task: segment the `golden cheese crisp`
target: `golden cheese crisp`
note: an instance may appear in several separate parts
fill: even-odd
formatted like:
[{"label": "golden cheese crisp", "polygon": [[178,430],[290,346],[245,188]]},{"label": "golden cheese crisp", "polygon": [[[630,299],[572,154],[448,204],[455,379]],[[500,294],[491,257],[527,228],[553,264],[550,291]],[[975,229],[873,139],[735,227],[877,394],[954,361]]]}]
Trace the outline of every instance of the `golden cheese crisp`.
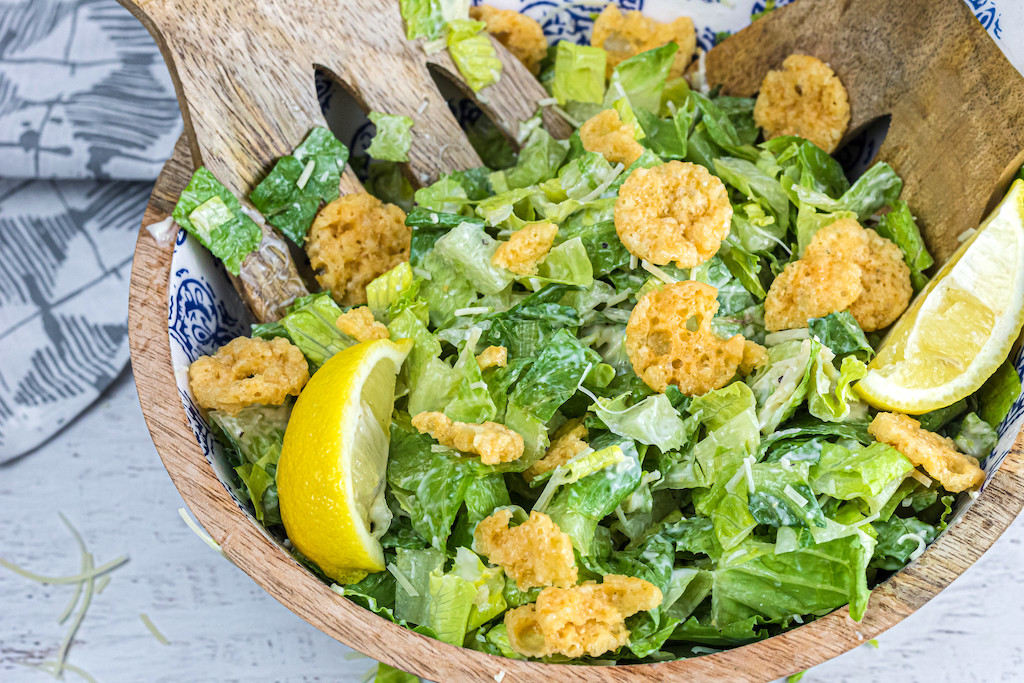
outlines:
[{"label": "golden cheese crisp", "polygon": [[481,370],[484,370],[493,367],[507,367],[507,349],[503,346],[489,346],[477,355],[477,363]]},{"label": "golden cheese crisp", "polygon": [[855,263],[823,257],[812,257],[790,262],[771,284],[765,300],[765,325],[767,330],[772,331],[807,327],[808,319],[821,317],[837,311],[846,310],[863,292],[861,268]]},{"label": "golden cheese crisp", "polygon": [[744,345],[742,357],[738,369],[739,373],[743,375],[748,375],[761,368],[766,365],[769,359],[766,349],[761,345],[749,340],[744,340]]},{"label": "golden cheese crisp", "polygon": [[584,440],[587,436],[587,431],[582,418],[575,418],[567,421],[556,430],[544,457],[529,467],[523,474],[528,481],[567,462],[587,448],[588,444]]},{"label": "golden cheese crisp", "polygon": [[536,587],[556,586],[565,588],[575,585],[578,574],[571,539],[544,513],[532,511],[527,521],[517,526],[508,528],[512,515],[511,510],[503,509],[496,512],[479,523],[474,533],[475,548],[493,564],[500,565],[508,576],[512,577],[521,591]]},{"label": "golden cheese crisp", "polygon": [[649,387],[663,393],[669,384],[675,384],[685,395],[696,396],[724,386],[734,377],[744,356],[745,340],[740,334],[724,341],[711,330],[711,321],[719,307],[716,288],[698,281],[681,281],[649,292],[642,297],[631,313],[626,329],[626,350],[635,372]]},{"label": "golden cheese crisp", "polygon": [[569,588],[548,587],[542,590],[536,602],[508,611],[504,619],[511,648],[524,656],[539,657],[560,654],[570,657],[579,657],[585,654],[595,657],[628,644],[630,633],[625,624],[625,619],[641,611],[649,611],[661,604],[663,596],[658,587],[642,579],[619,575],[605,575],[601,584],[590,582]]},{"label": "golden cheese crisp", "polygon": [[528,276],[537,274],[539,264],[544,260],[551,248],[558,230],[557,226],[550,223],[542,222],[527,225],[513,233],[506,242],[502,242],[492,256],[492,265],[503,268],[521,276]]},{"label": "golden cheese crisp", "polygon": [[782,71],[772,70],[765,76],[755,103],[754,122],[763,129],[766,139],[789,134],[803,137],[829,153],[834,152],[846,131],[850,118],[850,108],[847,91],[830,67],[817,58],[805,55],[791,55],[784,61]]},{"label": "golden cheese crisp", "polygon": [[390,338],[387,327],[374,319],[372,312],[364,306],[347,311],[337,318],[336,325],[339,330],[360,342]]},{"label": "golden cheese crisp", "polygon": [[864,331],[873,331],[885,328],[897,320],[909,304],[913,294],[909,268],[904,261],[901,249],[891,241],[878,235],[874,230],[866,229],[868,245],[868,256],[859,263],[862,273],[863,294],[851,304],[849,311]]},{"label": "golden cheese crisp", "polygon": [[620,163],[629,168],[643,153],[643,147],[634,137],[632,126],[623,122],[615,109],[605,109],[586,121],[579,129],[580,139],[586,151],[602,154],[608,163],[615,164]]},{"label": "golden cheese crisp", "polygon": [[837,311],[848,310],[864,331],[873,331],[884,328],[896,320],[906,308],[913,293],[909,271],[898,246],[852,219],[841,219],[819,230],[811,240],[802,258],[787,265],[781,274],[773,281],[765,301],[765,323],[768,330],[788,329],[805,327],[809,318],[821,317]]},{"label": "golden cheese crisp", "polygon": [[652,168],[639,168],[633,171],[621,187],[614,208],[614,224],[620,240],[632,255],[658,265],[665,265],[674,261],[679,268],[691,268],[707,261],[717,253],[722,242],[729,233],[733,211],[725,185],[702,166],[687,162],[671,161]]},{"label": "golden cheese crisp", "polygon": [[665,45],[670,42],[676,42],[679,47],[669,74],[669,78],[681,77],[691,61],[696,48],[696,37],[693,22],[689,17],[680,17],[670,22],[660,22],[645,16],[640,11],[632,10],[623,13],[613,1],[604,8],[594,23],[591,41],[592,46],[604,49],[607,53],[607,75],[611,75],[613,68],[623,61],[638,54]]},{"label": "golden cheese crisp", "polygon": [[405,214],[399,207],[384,203],[370,194],[364,192],[343,196],[322,208],[310,228],[306,248],[318,282],[344,307],[366,303],[366,285],[380,275],[409,258],[411,230],[405,224]]},{"label": "golden cheese crisp", "polygon": [[524,441],[522,436],[502,424],[487,421],[481,424],[475,424],[453,421],[441,412],[422,412],[412,418],[412,424],[419,432],[428,434],[441,444],[465,453],[479,455],[484,464],[493,465],[516,460],[522,456],[524,449]]},{"label": "golden cheese crisp", "polygon": [[258,338],[238,337],[222,347],[212,356],[201,356],[189,366],[189,384],[199,406],[209,410],[218,410],[234,416],[243,408],[254,404],[279,405],[290,395],[297,396],[309,378],[308,364],[301,351],[286,339],[279,337],[269,340]]},{"label": "golden cheese crisp", "polygon": [[539,73],[541,61],[547,56],[548,44],[540,24],[529,16],[513,10],[496,8],[485,4],[470,8],[469,15],[473,20],[484,21],[487,25],[487,31],[492,35],[535,75]]},{"label": "golden cheese crisp", "polygon": [[868,432],[878,440],[891,446],[903,454],[916,466],[922,466],[929,475],[939,481],[946,490],[955,493],[979,487],[985,480],[985,474],[976,458],[959,452],[953,440],[923,429],[917,420],[903,414],[879,412],[868,427]]}]

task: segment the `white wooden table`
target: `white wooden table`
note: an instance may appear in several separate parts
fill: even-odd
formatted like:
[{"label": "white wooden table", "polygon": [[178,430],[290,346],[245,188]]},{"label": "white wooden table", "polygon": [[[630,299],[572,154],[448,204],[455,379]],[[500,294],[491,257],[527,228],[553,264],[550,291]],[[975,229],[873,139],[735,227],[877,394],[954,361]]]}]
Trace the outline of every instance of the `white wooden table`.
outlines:
[{"label": "white wooden table", "polygon": [[[103,398],[68,429],[37,452],[0,468],[0,556],[43,574],[73,574],[79,570],[79,553],[56,513],[63,512],[81,531],[98,564],[127,553],[131,562],[113,573],[109,586],[94,601],[72,647],[69,660],[103,683],[218,681],[362,681],[375,664],[314,629],[262,591],[244,574],[209,548],[185,526],[176,511],[184,504],[164,471],[144,425],[130,372],[126,372]],[[880,638],[878,650],[866,645],[808,672],[803,681],[830,683],[889,681],[927,683],[1022,680],[1024,663],[1021,615],[1024,611],[1024,523],[1020,519],[974,567],[925,608]],[[72,595],[71,587],[42,587],[0,568],[0,682],[15,683],[53,680],[47,675],[24,666],[54,658],[66,628],[55,621]],[[144,611],[171,643],[164,646],[153,637],[138,616]]]}]

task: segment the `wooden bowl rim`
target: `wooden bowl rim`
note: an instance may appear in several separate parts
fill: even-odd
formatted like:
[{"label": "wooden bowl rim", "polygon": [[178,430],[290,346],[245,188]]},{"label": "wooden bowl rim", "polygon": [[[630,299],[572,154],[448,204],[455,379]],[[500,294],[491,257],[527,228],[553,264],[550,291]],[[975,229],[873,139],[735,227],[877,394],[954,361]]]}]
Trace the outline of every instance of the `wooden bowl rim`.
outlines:
[{"label": "wooden bowl rim", "polygon": [[[131,357],[141,406],[155,446],[170,476],[192,513],[223,549],[224,554],[277,600],[314,626],[343,643],[375,659],[435,681],[488,681],[504,670],[505,680],[544,683],[551,681],[658,681],[677,676],[697,680],[766,681],[812,667],[851,649],[895,625],[941,591],[976,561],[1008,527],[1024,505],[1024,430],[1019,433],[1007,457],[957,523],[945,531],[922,556],[873,590],[866,616],[860,624],[849,619],[847,607],[772,638],[717,653],[671,662],[608,667],[559,665],[508,659],[449,645],[405,629],[341,597],[291,557],[239,508],[208,462],[189,425],[176,385],[167,327],[168,287],[174,242],[160,246],[144,227],[137,241],[130,283],[129,316]],[[184,134],[157,180],[143,219],[145,227],[167,217],[193,169]]]}]

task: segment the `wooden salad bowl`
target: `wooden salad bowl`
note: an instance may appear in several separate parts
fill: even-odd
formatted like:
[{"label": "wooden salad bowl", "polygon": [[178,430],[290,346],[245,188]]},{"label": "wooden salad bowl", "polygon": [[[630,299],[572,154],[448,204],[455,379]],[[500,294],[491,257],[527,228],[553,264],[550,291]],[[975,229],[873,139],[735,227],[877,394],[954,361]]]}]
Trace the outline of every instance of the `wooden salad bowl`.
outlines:
[{"label": "wooden salad bowl", "polygon": [[[130,284],[129,310],[132,363],[143,413],[156,447],[171,478],[196,518],[221,547],[224,554],[276,599],[323,632],[377,660],[439,682],[488,681],[505,671],[504,681],[603,681],[722,680],[760,682],[804,670],[864,643],[917,610],[971,566],[1008,527],[1024,506],[1024,432],[1018,434],[1011,450],[975,500],[962,500],[963,514],[919,558],[875,588],[863,621],[851,621],[846,607],[770,639],[717,653],[671,662],[607,667],[558,665],[501,658],[446,644],[410,631],[380,617],[337,594],[305,568],[242,510],[212,468],[192,432],[177,388],[168,333],[168,295],[174,243],[162,244],[143,228],[137,242]],[[142,222],[147,227],[168,217],[193,171],[202,145],[193,145],[183,135],[157,181]],[[950,244],[962,228],[959,220],[925,225],[929,246]],[[1019,159],[1019,147],[1008,152],[1008,157]],[[907,149],[896,149],[895,156],[906,155]],[[900,173],[897,157],[891,161]]]}]

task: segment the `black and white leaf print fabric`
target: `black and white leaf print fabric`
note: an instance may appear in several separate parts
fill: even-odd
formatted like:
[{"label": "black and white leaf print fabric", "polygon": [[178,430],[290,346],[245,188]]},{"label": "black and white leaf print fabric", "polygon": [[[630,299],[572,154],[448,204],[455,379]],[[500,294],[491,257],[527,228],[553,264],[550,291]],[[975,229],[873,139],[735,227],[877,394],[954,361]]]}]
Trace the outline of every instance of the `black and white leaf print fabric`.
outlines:
[{"label": "black and white leaf print fabric", "polygon": [[127,364],[127,291],[135,236],[153,181],[182,130],[171,81],[155,43],[134,17],[113,0],[24,0],[0,3],[0,463],[31,450],[59,430],[96,399]]}]

